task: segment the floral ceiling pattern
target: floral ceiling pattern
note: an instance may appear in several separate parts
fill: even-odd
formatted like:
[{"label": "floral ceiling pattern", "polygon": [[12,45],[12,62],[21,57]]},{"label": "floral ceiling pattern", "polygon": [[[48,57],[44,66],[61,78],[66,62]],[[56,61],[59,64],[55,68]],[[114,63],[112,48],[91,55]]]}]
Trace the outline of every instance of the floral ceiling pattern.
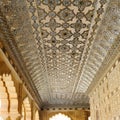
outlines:
[{"label": "floral ceiling pattern", "polygon": [[[61,105],[70,106],[80,106],[89,107],[89,99],[86,93],[89,86],[97,73],[109,50],[115,41],[105,37],[105,32],[104,30],[108,31],[108,26],[104,17],[106,14],[108,19],[114,15],[107,11],[112,10],[116,4],[113,0],[12,0],[4,1],[6,0],[1,0],[0,4],[2,12],[6,19],[11,32],[14,37],[17,49],[21,56],[21,60],[23,61],[24,65],[34,87],[38,93],[41,98],[43,107],[50,106],[63,106]],[[104,33],[99,34],[102,30]],[[109,24],[111,20],[110,19]]]}]

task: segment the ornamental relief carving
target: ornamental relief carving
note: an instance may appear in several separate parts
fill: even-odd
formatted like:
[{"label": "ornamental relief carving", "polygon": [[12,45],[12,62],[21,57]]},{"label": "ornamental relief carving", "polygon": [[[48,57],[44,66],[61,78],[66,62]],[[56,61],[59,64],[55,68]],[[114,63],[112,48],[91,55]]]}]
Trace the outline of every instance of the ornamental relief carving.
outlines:
[{"label": "ornamental relief carving", "polygon": [[[88,105],[88,97],[85,93],[97,72],[109,50],[114,42],[114,38],[119,34],[119,26],[118,28],[119,20],[119,10],[115,13],[116,9],[113,9],[117,6],[114,2],[110,3],[109,4],[110,0],[40,0],[23,0],[19,1],[13,0],[6,1],[2,0],[0,3],[1,9],[5,16],[6,16],[7,22],[13,35],[19,51],[22,57],[18,58],[23,60],[26,67],[32,79],[32,82],[35,86],[38,92],[45,104],[53,105],[54,104],[68,104],[75,105],[73,104],[81,105],[83,103]],[[112,23],[117,26],[113,27]],[[104,43],[100,41],[103,39]],[[54,103],[51,102],[55,99]],[[112,6],[107,7],[110,4]],[[77,101],[81,101],[81,104]],[[102,22],[102,27],[100,26]],[[96,33],[99,31],[99,34]],[[62,99],[62,102],[59,101]]]}]

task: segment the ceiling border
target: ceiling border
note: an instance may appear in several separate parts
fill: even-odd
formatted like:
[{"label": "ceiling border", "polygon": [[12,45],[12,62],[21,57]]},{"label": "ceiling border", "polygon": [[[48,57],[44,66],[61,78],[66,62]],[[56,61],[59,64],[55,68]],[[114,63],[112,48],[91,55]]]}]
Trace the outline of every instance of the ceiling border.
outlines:
[{"label": "ceiling border", "polygon": [[39,94],[38,93],[33,83],[32,82],[31,78],[28,72],[27,71],[26,66],[25,68],[24,61],[22,59],[21,54],[20,54],[15,41],[13,35],[12,35],[8,25],[7,22],[7,21],[1,10],[0,11],[0,40],[3,45],[2,48],[3,51],[6,56],[15,70],[18,74],[21,79],[27,88],[28,90],[31,94],[39,107],[41,107],[42,103],[42,101]]}]

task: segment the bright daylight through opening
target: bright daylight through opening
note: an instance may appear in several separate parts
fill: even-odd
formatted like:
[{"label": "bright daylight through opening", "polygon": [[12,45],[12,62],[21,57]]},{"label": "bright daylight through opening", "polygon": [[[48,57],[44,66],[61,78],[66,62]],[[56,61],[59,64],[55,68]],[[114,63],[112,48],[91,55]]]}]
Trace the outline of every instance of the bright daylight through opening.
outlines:
[{"label": "bright daylight through opening", "polygon": [[49,119],[50,120],[70,120],[72,119],[67,116],[63,114],[59,113],[60,114],[57,114]]}]

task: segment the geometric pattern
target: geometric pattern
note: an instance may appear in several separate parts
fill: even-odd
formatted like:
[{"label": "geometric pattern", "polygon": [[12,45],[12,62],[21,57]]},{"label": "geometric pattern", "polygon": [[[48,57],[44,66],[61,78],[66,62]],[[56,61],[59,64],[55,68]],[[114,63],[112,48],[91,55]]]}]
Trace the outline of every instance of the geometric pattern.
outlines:
[{"label": "geometric pattern", "polygon": [[[11,0],[7,2],[3,0],[0,3],[1,9],[5,16],[6,16],[7,22],[14,37],[18,49],[21,56],[19,59],[23,60],[24,66],[29,74],[30,80],[28,81],[32,82],[39,94],[42,100],[42,107],[51,106],[63,106],[61,105],[70,106],[89,106],[89,99],[86,93],[87,90],[94,78],[108,53],[109,49],[110,49],[116,40],[108,40],[107,36],[104,31],[109,31],[111,34],[111,30],[109,26],[112,23],[110,19],[114,15],[109,13],[108,10],[113,10],[111,6],[107,9],[109,4],[109,0],[40,0],[23,0],[19,1]],[[103,21],[107,21],[108,18],[109,25]],[[105,23],[102,26],[101,23]],[[112,38],[114,38],[118,35],[116,35]],[[104,40],[104,45],[102,44]],[[106,19],[104,17],[106,15]]]},{"label": "geometric pattern", "polygon": [[[53,102],[58,102],[58,104],[64,104],[64,99],[68,98],[69,102],[73,94],[71,94],[74,88],[74,84],[76,81],[77,76],[78,68],[84,49],[84,47],[87,41],[87,38],[90,27],[90,24],[93,16],[94,8],[93,1],[75,1],[77,0],[71,1],[66,0],[60,1],[62,0],[58,0],[52,1],[47,0],[45,1],[37,1],[36,6],[37,7],[38,11],[38,15],[37,17],[40,23],[41,36],[44,52],[45,53],[43,59],[44,57],[44,65],[42,66],[46,66],[45,71],[47,74],[48,87],[48,93],[50,94],[51,100],[49,100],[50,104],[56,104]],[[31,9],[35,7],[35,6],[32,6],[32,2],[28,2],[28,8],[31,8],[30,13],[31,17],[35,16],[35,11]],[[45,90],[40,89],[40,93],[44,94]],[[35,29],[38,29],[38,26],[36,25]],[[83,15],[80,19],[79,15]],[[42,94],[42,99],[44,99],[43,95]]]}]

